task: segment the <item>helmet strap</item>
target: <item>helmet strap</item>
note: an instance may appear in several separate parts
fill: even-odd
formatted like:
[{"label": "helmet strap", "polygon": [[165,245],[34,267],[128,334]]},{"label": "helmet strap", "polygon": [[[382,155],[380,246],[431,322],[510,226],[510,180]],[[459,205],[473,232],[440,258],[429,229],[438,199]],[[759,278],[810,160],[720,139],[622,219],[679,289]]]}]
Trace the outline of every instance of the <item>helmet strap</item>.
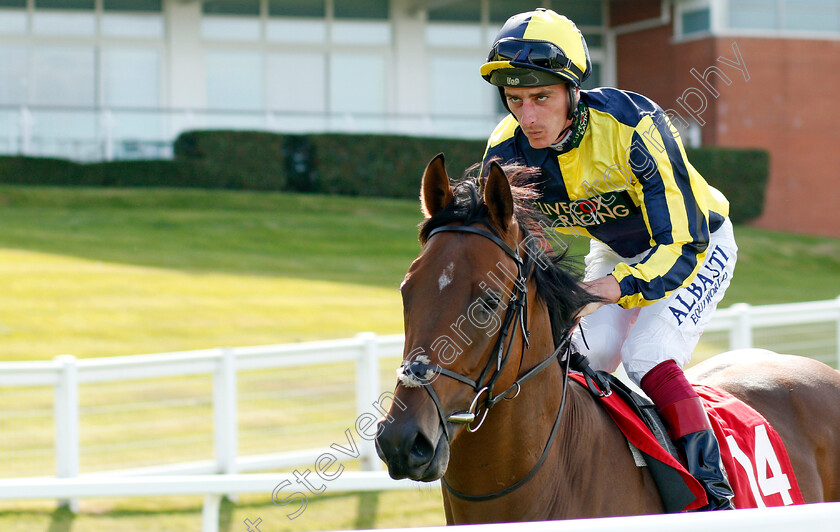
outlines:
[{"label": "helmet strap", "polygon": [[586,132],[589,121],[589,111],[586,105],[579,101],[574,112],[574,117],[570,125],[564,129],[558,137],[558,141],[549,147],[559,152],[564,153],[579,146]]},{"label": "helmet strap", "polygon": [[572,122],[561,131],[555,140],[550,147],[555,148],[555,149],[559,146],[564,144],[563,142],[571,129],[575,123]]},{"label": "helmet strap", "polygon": [[568,96],[568,101],[569,105],[568,110],[568,119],[574,119],[578,113],[578,108],[577,104],[579,99],[579,94],[578,89],[570,83],[567,84]]}]

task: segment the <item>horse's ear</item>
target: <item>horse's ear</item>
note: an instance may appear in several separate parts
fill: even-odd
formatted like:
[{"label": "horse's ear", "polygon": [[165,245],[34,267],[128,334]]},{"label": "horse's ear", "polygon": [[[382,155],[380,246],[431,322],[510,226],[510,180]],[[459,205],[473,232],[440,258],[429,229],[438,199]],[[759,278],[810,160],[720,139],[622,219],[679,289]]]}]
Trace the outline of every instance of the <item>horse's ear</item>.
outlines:
[{"label": "horse's ear", "polygon": [[422,212],[426,218],[430,218],[449,204],[453,198],[453,194],[445,168],[443,153],[440,153],[429,162],[424,172],[420,195]]},{"label": "horse's ear", "polygon": [[513,222],[514,214],[514,204],[510,184],[502,168],[496,161],[490,162],[489,172],[484,189],[484,201],[488,208],[493,221],[503,230],[507,230]]}]

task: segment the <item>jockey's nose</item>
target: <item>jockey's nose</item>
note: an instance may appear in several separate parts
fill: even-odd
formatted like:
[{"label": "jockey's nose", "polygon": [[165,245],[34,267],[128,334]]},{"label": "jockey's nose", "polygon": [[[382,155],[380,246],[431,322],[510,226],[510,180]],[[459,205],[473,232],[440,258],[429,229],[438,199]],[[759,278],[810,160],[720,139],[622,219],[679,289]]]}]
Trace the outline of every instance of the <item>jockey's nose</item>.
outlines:
[{"label": "jockey's nose", "polygon": [[522,109],[521,123],[526,126],[533,125],[537,120],[537,114],[536,105],[527,101],[523,101],[521,109]]}]

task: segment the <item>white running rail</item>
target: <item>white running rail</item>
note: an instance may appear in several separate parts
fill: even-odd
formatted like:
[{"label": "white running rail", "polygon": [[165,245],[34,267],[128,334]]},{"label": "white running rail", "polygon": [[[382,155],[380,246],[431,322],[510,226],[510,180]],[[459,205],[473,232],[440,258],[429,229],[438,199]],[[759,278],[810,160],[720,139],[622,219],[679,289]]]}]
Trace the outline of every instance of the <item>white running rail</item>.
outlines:
[{"label": "white running rail", "polygon": [[[169,479],[172,486],[193,486],[194,492],[213,496],[218,488],[223,493],[236,493],[245,486],[261,490],[270,483],[267,479],[240,473],[311,465],[330,448],[308,449],[293,452],[240,456],[237,411],[237,371],[355,362],[355,404],[358,417],[354,427],[359,430],[358,420],[365,416],[384,414],[379,375],[379,359],[401,357],[404,339],[402,335],[385,336],[363,333],[351,339],[270,346],[214,349],[198,351],[77,360],[67,354],[45,362],[0,362],[0,392],[22,387],[51,387],[54,393],[55,477],[19,479],[0,479],[0,498],[59,498],[76,508],[75,497],[124,493],[115,486],[125,486],[126,494],[150,494],[149,490],[166,485],[162,480]],[[80,424],[79,385],[87,383],[135,381],[139,379],[196,375],[212,375],[212,395],[214,460],[164,465],[139,469],[82,474],[80,470]],[[834,326],[833,337],[826,342],[834,349],[830,363],[840,368],[840,301],[839,297],[828,301],[760,306],[740,304],[716,312],[706,332],[729,331],[728,345],[731,349],[753,347],[756,330],[792,325],[822,323]],[[358,475],[345,472],[342,476],[342,489],[363,490],[374,484],[396,485],[383,475],[372,441],[358,437],[358,456],[364,471]],[[280,476],[272,475],[273,487],[280,481]],[[147,482],[135,477],[153,475]],[[348,427],[354,428],[353,420],[348,420]],[[191,485],[197,477],[204,480]]]}]

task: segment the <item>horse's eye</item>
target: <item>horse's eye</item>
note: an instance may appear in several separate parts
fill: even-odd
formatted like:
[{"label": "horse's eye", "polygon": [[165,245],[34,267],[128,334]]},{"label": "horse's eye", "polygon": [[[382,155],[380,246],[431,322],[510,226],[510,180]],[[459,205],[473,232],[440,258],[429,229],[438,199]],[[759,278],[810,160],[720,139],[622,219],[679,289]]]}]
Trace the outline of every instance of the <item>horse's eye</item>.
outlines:
[{"label": "horse's eye", "polygon": [[488,291],[484,295],[482,299],[484,303],[489,310],[494,311],[500,306],[502,302],[501,295],[493,291]]}]

